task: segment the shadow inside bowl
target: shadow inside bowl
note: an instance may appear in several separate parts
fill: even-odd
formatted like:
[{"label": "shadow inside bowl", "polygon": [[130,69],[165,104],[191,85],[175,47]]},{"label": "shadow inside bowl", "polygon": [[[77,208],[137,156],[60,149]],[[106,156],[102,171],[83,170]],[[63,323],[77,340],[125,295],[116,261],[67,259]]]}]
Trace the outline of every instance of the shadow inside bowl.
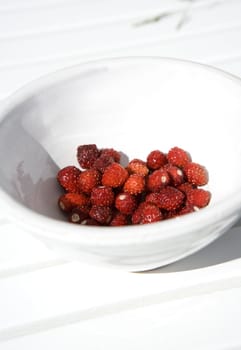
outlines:
[{"label": "shadow inside bowl", "polygon": [[209,245],[197,252],[172,264],[168,265],[167,266],[149,271],[149,273],[168,273],[185,271],[199,269],[211,266],[220,264],[240,258],[241,258],[241,218],[228,232],[213,242]]},{"label": "shadow inside bowl", "polygon": [[[59,168],[55,162],[44,148],[27,130],[19,117],[19,109],[11,112],[12,120],[7,118],[3,123],[5,126],[0,128],[0,159],[0,163],[5,165],[0,168],[0,179],[1,185],[6,191],[9,194],[19,202],[28,208],[33,210],[40,214],[56,219],[65,220],[57,205],[58,198],[61,193],[61,189],[56,180],[56,176]],[[40,120],[36,114],[36,124],[40,126]]]}]

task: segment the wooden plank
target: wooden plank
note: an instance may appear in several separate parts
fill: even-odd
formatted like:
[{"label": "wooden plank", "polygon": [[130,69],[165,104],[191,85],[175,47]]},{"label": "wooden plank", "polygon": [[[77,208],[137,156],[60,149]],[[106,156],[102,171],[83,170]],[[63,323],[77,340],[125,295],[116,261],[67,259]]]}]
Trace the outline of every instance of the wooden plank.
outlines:
[{"label": "wooden plank", "polygon": [[[29,35],[40,32],[44,33],[54,31],[64,31],[73,28],[82,28],[92,26],[99,26],[107,23],[111,24],[115,24],[119,22],[125,22],[142,25],[152,25],[162,20],[165,21],[177,13],[180,13],[180,18],[184,20],[181,24],[186,26],[186,30],[191,24],[191,29],[194,27],[218,26],[224,23],[228,22],[232,23],[239,20],[240,15],[241,2],[236,0],[224,1],[203,1],[196,2],[172,1],[164,1],[160,2],[155,0],[149,1],[142,0],[137,3],[137,1],[129,2],[118,2],[113,6],[113,2],[107,1],[105,6],[101,3],[90,1],[84,3],[78,2],[64,2],[55,6],[50,2],[47,9],[41,1],[42,7],[34,8],[34,1],[32,8],[24,11],[19,10],[15,12],[13,17],[12,11],[2,11],[0,6],[0,37],[7,37]],[[215,13],[215,21],[213,21],[213,13]]]},{"label": "wooden plank", "polygon": [[66,262],[62,260],[40,242],[15,225],[11,224],[7,221],[1,220],[0,223],[0,279],[21,274],[30,272],[41,269],[45,269],[50,266],[61,265]]},{"label": "wooden plank", "polygon": [[[37,58],[38,61],[20,64],[19,61],[10,66],[8,61],[8,66],[0,66],[1,81],[0,82],[0,98],[4,98],[23,85],[41,76],[66,67],[83,62],[100,58],[109,57],[132,56],[160,56],[180,58],[214,65],[216,61],[219,62],[225,60],[225,69],[230,72],[236,74],[237,72],[237,65],[228,67],[228,62],[241,56],[241,46],[239,38],[241,37],[241,26],[237,28],[229,28],[229,30],[217,31],[208,34],[204,33],[194,36],[185,36],[168,40],[161,40],[157,43],[132,45],[128,47],[120,49],[111,49],[112,46],[100,47],[93,47],[88,50],[80,47],[76,52],[61,51],[58,57],[50,55],[47,59],[44,54]],[[36,56],[31,58],[36,60]],[[231,67],[235,67],[233,71]]]},{"label": "wooden plank", "polygon": [[[0,66],[6,66],[17,63],[19,64],[43,60],[53,59],[57,57],[67,57],[78,54],[81,55],[91,54],[124,48],[135,47],[138,45],[148,44],[165,45],[165,41],[180,40],[184,37],[194,36],[197,42],[200,35],[206,35],[206,39],[210,35],[214,35],[218,30],[221,35],[237,29],[237,33],[239,33],[240,22],[237,10],[229,14],[229,8],[226,4],[220,5],[225,6],[222,10],[220,16],[211,8],[207,11],[199,11],[196,15],[200,17],[198,22],[193,12],[192,15],[192,24],[182,25],[181,28],[177,29],[183,19],[183,12],[178,13],[158,21],[153,25],[137,25],[139,22],[123,23],[117,23],[113,25],[103,24],[101,30],[97,27],[83,28],[53,32],[40,33],[30,36],[2,38],[0,42]],[[233,48],[238,45],[239,41],[237,39],[233,44]],[[237,3],[240,11],[241,7],[241,3]],[[37,41],[38,45],[34,46]]]},{"label": "wooden plank", "polygon": [[240,247],[240,227],[236,227],[228,234],[196,254],[175,264],[147,273],[129,273],[119,270],[76,263],[70,263],[51,267],[0,279],[0,331],[0,338],[5,339],[19,333],[27,332],[34,324],[43,330],[46,326],[45,321],[48,320],[47,326],[53,328],[60,325],[77,322],[81,319],[88,319],[95,310],[104,314],[109,310],[114,310],[119,304],[125,310],[133,305],[158,303],[162,300],[168,301],[169,296],[172,300],[178,299],[183,294],[187,299],[195,294],[206,294],[221,290],[241,288],[241,279],[240,270],[241,266]]},{"label": "wooden plank", "polygon": [[2,339],[1,350],[36,349],[50,348],[62,350],[67,349],[76,350],[80,348],[90,350],[99,348],[110,349],[136,349],[140,350],[149,348],[156,349],[188,349],[237,350],[241,348],[240,336],[241,308],[240,296],[241,288],[215,292],[206,294],[202,293],[187,297],[179,295],[179,299],[161,301],[145,305],[140,301],[138,305],[130,304],[125,310],[120,303],[115,309],[107,309],[100,312],[93,310],[88,319],[80,318],[78,322],[71,322],[67,325],[60,325],[55,328],[49,327],[49,320],[46,320],[46,329],[41,329],[40,324],[33,324],[28,328],[29,332],[24,334],[20,332],[13,334],[11,338]]}]

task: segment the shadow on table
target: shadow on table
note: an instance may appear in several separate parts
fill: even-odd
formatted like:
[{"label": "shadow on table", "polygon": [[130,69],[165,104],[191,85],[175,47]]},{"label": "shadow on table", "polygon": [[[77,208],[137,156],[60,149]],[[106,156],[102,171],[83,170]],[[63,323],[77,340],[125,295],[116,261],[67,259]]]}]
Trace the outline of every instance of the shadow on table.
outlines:
[{"label": "shadow on table", "polygon": [[236,225],[225,234],[205,248],[194,254],[175,263],[168,265],[168,266],[151,271],[151,272],[156,273],[167,273],[198,269],[201,268],[219,264],[236,259],[241,258],[241,219]]}]

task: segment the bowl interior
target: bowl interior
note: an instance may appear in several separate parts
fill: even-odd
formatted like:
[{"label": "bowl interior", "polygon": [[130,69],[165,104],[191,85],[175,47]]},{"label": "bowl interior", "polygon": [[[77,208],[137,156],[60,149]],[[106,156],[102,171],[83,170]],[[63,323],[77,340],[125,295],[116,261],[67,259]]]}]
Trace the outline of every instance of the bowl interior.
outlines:
[{"label": "bowl interior", "polygon": [[79,144],[94,143],[101,147],[112,147],[121,151],[129,157],[145,159],[151,150],[160,149],[165,152],[173,146],[179,146],[191,152],[193,160],[206,166],[209,172],[210,180],[208,187],[212,193],[212,206],[240,188],[241,168],[241,140],[240,136],[241,124],[241,85],[239,80],[214,69],[191,63],[165,59],[121,59],[87,64],[55,74],[37,82],[17,94],[11,108],[3,115],[0,126],[0,152],[0,162],[5,165],[0,169],[0,185],[9,195],[28,208],[53,218],[63,220],[56,203],[61,190],[55,181],[58,169],[67,165],[77,165],[76,149]]}]

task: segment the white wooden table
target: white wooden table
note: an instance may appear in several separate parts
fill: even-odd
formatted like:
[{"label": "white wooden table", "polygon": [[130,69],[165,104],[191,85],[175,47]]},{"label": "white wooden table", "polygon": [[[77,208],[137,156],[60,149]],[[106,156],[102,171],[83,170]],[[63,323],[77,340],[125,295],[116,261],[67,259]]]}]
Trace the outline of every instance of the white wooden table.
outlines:
[{"label": "white wooden table", "polygon": [[[241,350],[241,222],[213,244],[190,257],[162,269],[147,273],[129,273],[64,261],[14,224],[1,217],[0,222],[0,350],[77,349],[204,349]],[[182,58],[213,65],[241,77],[241,0],[124,0],[120,1],[74,0],[0,0],[0,101],[28,82],[47,73],[81,62],[112,56],[161,56]]]}]

